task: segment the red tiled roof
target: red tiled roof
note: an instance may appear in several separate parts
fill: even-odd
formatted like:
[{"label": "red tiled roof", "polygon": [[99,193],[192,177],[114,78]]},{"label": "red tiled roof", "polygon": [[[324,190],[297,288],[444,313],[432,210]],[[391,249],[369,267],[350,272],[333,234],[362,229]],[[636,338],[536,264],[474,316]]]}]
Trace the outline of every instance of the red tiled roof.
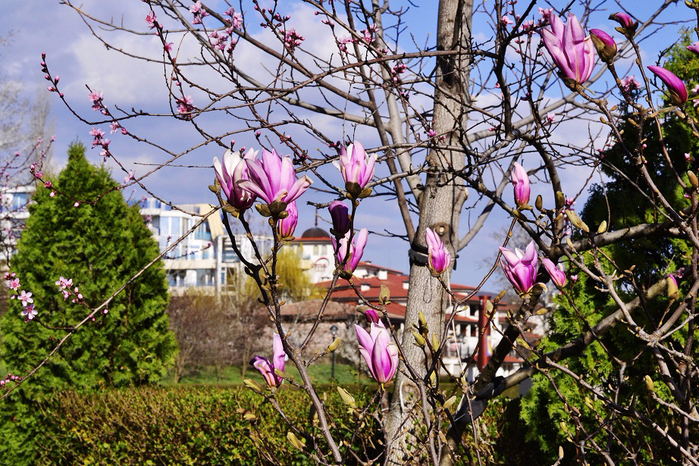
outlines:
[{"label": "red tiled roof", "polygon": [[322,243],[326,243],[331,244],[332,242],[330,237],[295,237],[293,241],[292,240],[292,244],[297,242],[302,243],[300,242],[314,243],[312,242]]}]

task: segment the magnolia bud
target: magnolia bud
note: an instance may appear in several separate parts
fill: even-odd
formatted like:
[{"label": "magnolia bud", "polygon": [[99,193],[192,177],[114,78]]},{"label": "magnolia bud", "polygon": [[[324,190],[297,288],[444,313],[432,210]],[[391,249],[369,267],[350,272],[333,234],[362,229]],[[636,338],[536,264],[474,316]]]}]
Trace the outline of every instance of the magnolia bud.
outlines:
[{"label": "magnolia bud", "polygon": [[426,337],[429,331],[427,322],[423,312],[420,309],[418,317],[419,321],[419,328],[420,334],[421,334]]},{"label": "magnolia bud", "polygon": [[424,349],[426,342],[424,337],[414,330],[412,330],[412,333],[415,339],[415,344],[420,347]]},{"label": "magnolia bud", "polygon": [[645,375],[644,379],[647,390],[651,392],[654,392],[654,383],[652,379],[649,375]]},{"label": "magnolia bud", "polygon": [[437,352],[439,348],[439,340],[435,334],[432,335],[432,340],[431,345],[434,352]]},{"label": "magnolia bud", "polygon": [[337,390],[345,404],[346,404],[352,408],[356,408],[356,404],[355,399],[351,394],[344,389],[338,385]]},{"label": "magnolia bud", "polygon": [[583,222],[575,211],[571,210],[566,210],[566,214],[571,224],[587,233],[590,231],[588,226]]},{"label": "magnolia bud", "polygon": [[676,279],[674,275],[670,274],[667,279],[667,294],[669,299],[673,300],[677,300],[680,296],[678,285]]},{"label": "magnolia bud", "polygon": [[558,191],[557,191],[555,196],[556,198],[556,208],[558,209],[562,209],[565,205],[565,196],[562,192]]},{"label": "magnolia bud", "polygon": [[615,41],[610,35],[603,31],[598,29],[590,29],[590,36],[600,58],[604,63],[609,63],[613,60],[617,53],[617,47]]},{"label": "magnolia bud", "polygon": [[341,341],[341,338],[336,338],[327,348],[327,352],[330,353],[334,352],[338,347]]},{"label": "magnolia bud", "polygon": [[543,207],[543,199],[541,195],[537,195],[537,197],[535,201],[535,206],[537,210],[541,211]]},{"label": "magnolia bud", "polygon": [[292,445],[298,449],[302,451],[304,451],[303,450],[305,446],[305,439],[298,439],[295,434],[291,431],[290,430],[287,434],[287,438]]},{"label": "magnolia bud", "polygon": [[699,188],[699,180],[698,180],[696,175],[690,170],[688,170],[687,173],[688,178],[690,183],[692,187],[696,189]]},{"label": "magnolia bud", "polygon": [[443,405],[443,407],[445,410],[451,408],[451,407],[455,402],[457,398],[455,395],[453,396],[451,396],[448,400],[447,399]]},{"label": "magnolia bud", "polygon": [[390,303],[390,292],[389,288],[385,285],[381,285],[380,290],[379,298],[379,302],[383,305],[386,305]]},{"label": "magnolia bud", "polygon": [[607,224],[606,220],[603,220],[600,224],[598,228],[597,233],[600,234],[605,233],[607,230]]},{"label": "magnolia bud", "polygon": [[251,379],[244,379],[244,384],[249,388],[256,392],[256,393],[260,394],[264,393],[260,385],[255,381]]}]

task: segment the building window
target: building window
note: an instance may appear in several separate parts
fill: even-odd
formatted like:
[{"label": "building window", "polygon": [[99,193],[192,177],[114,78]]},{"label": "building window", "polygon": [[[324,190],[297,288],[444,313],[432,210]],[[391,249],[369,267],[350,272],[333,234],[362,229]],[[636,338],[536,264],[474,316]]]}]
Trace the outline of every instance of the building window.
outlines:
[{"label": "building window", "polygon": [[208,224],[209,223],[205,222],[196,229],[194,234],[194,238],[200,240],[210,241],[211,239],[211,235]]}]

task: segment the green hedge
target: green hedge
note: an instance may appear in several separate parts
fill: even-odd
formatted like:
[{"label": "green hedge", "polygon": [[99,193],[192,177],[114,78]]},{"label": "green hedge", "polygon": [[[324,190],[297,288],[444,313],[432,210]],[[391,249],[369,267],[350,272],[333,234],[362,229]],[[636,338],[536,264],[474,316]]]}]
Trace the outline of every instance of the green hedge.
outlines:
[{"label": "green hedge", "polygon": [[[103,391],[93,394],[62,393],[39,405],[40,431],[35,438],[39,451],[38,464],[182,465],[193,464],[283,464],[296,465],[315,463],[307,452],[303,453],[290,444],[286,437],[289,429],[281,417],[262,396],[242,387],[226,389],[196,387],[192,388],[146,388]],[[335,438],[350,441],[357,428],[369,442],[359,448],[355,439],[355,449],[360,455],[371,454],[371,437],[377,436],[376,424],[359,425],[355,414],[350,412],[334,389],[329,387],[323,396],[332,416],[332,430]],[[310,401],[304,392],[284,387],[277,392],[276,399],[289,417],[298,420],[305,431],[321,437],[316,421],[309,414]],[[367,404],[374,393],[370,388],[351,389],[360,406]],[[306,447],[308,451],[328,452],[321,443],[316,450]],[[255,421],[246,420],[243,414],[254,415]],[[348,459],[353,457],[345,448],[344,453]]]}]

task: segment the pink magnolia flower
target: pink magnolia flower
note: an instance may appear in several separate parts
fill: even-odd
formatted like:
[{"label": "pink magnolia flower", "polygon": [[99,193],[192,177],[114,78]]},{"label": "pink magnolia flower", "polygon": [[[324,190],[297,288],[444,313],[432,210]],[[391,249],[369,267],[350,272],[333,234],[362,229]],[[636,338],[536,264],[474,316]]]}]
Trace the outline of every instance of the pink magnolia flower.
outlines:
[{"label": "pink magnolia flower", "polygon": [[678,285],[677,278],[673,274],[669,274],[667,281],[667,293],[669,298],[673,300],[678,299],[680,295]]},{"label": "pink magnolia flower", "polygon": [[341,148],[340,164],[339,167],[345,183],[354,183],[358,184],[360,189],[364,189],[373,176],[375,168],[376,154],[369,156],[360,142],[356,141],[345,148]]},{"label": "pink magnolia flower", "polygon": [[504,247],[499,247],[502,254],[501,265],[506,276],[518,293],[523,294],[529,293],[535,284],[538,267],[538,258],[534,242],[535,241],[531,241],[524,252],[517,248],[513,251]]},{"label": "pink magnolia flower", "polygon": [[667,88],[669,95],[674,105],[682,106],[688,99],[688,93],[685,84],[673,73],[663,67],[655,66],[648,66],[648,69],[652,71],[655,75],[663,81]]},{"label": "pink magnolia flower", "polygon": [[567,278],[565,273],[563,270],[563,265],[559,263],[558,265],[554,264],[551,260],[547,258],[543,258],[542,262],[552,281],[559,287],[564,287],[567,282]]},{"label": "pink magnolia flower", "polygon": [[609,63],[617,54],[617,46],[613,38],[608,34],[602,30],[598,29],[590,29],[590,37],[596,49],[599,56],[605,63]]},{"label": "pink magnolia flower", "polygon": [[447,270],[451,262],[451,258],[449,253],[441,239],[434,231],[427,227],[426,232],[426,240],[428,247],[428,261],[429,267],[435,274],[439,275]]},{"label": "pink magnolia flower", "polygon": [[343,270],[351,274],[354,272],[363,254],[363,251],[366,245],[368,234],[367,228],[363,228],[352,238],[352,242],[349,244],[350,232],[348,232],[337,242],[335,238],[331,238],[334,247],[336,252],[336,259],[338,264],[342,264],[347,256],[349,256]]},{"label": "pink magnolia flower", "polygon": [[394,376],[398,367],[398,353],[397,346],[391,340],[390,332],[384,327],[383,322],[371,323],[370,329],[370,333],[360,326],[355,324],[355,328],[360,347],[360,351],[372,374],[376,381],[382,384],[390,381]]},{"label": "pink magnolia flower", "polygon": [[691,51],[692,52],[696,55],[699,55],[699,42],[695,42],[694,44],[687,46],[687,50]]},{"label": "pink magnolia flower", "polygon": [[342,201],[334,201],[329,205],[329,210],[332,220],[333,227],[331,232],[337,237],[342,237],[350,230],[351,224],[348,208]]},{"label": "pink magnolia flower", "polygon": [[240,153],[228,150],[224,153],[223,160],[223,165],[216,156],[213,161],[217,179],[228,203],[240,211],[246,210],[252,206],[256,198],[254,194],[240,187],[237,183],[240,180],[249,180],[248,168],[244,160],[253,160],[258,153],[250,148],[242,159]]},{"label": "pink magnolia flower", "polygon": [[564,25],[556,15],[549,15],[550,28],[543,28],[541,33],[544,44],[559,70],[561,77],[567,80],[572,84],[582,84],[588,80],[592,73],[594,65],[594,48],[590,36],[586,37],[582,27],[575,14],[569,14],[567,23]]},{"label": "pink magnolia flower", "polygon": [[365,315],[369,323],[378,323],[380,320],[378,313],[373,309],[370,308],[365,311]]},{"label": "pink magnolia flower", "polygon": [[268,205],[276,202],[291,203],[303,194],[313,182],[306,176],[297,179],[292,161],[290,156],[279,156],[274,149],[270,154],[270,152],[263,150],[262,159],[251,158],[244,160],[248,168],[249,179],[237,181],[238,186],[245,190],[262,198]]},{"label": "pink magnolia flower", "polygon": [[249,363],[254,366],[262,375],[267,383],[271,387],[277,387],[281,385],[284,379],[275,373],[275,368],[284,373],[286,355],[280,335],[275,332],[273,342],[273,358],[271,362],[266,357],[258,356],[254,356]]},{"label": "pink magnolia flower", "polygon": [[511,181],[514,186],[514,193],[515,201],[518,207],[526,206],[529,202],[531,193],[530,182],[527,172],[518,162],[515,162],[511,174]]},{"label": "pink magnolia flower", "polygon": [[615,28],[629,39],[631,39],[635,33],[635,32],[638,27],[638,23],[634,22],[628,14],[621,12],[610,14],[609,19],[613,20],[619,23],[620,27]]},{"label": "pink magnolia flower", "polygon": [[295,202],[290,202],[292,203],[287,204],[286,211],[288,213],[287,217],[279,220],[278,225],[279,233],[282,238],[292,238],[296,227],[298,222],[298,210]]}]

